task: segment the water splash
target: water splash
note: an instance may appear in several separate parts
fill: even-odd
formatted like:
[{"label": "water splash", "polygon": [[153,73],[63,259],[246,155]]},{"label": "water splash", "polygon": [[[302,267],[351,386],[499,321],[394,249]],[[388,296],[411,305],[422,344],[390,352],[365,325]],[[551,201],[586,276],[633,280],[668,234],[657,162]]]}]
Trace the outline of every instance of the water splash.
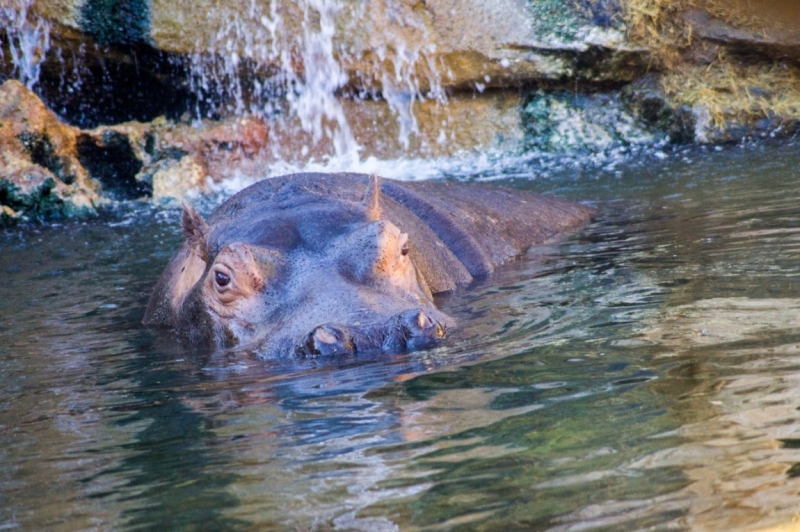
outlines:
[{"label": "water splash", "polygon": [[[30,89],[36,85],[39,79],[41,64],[50,46],[50,24],[42,18],[36,16],[30,12],[34,0],[12,0],[10,5],[0,6],[0,27],[5,28],[5,36],[14,69],[12,76],[18,79]],[[0,59],[3,59],[2,39],[0,39]]]}]

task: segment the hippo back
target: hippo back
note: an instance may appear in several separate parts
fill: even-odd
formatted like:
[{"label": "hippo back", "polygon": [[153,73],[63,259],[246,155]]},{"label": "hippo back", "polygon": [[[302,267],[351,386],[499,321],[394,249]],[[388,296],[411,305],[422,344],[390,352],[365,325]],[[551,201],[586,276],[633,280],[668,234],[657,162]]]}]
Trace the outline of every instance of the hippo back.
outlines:
[{"label": "hippo back", "polygon": [[[593,211],[586,206],[535,193],[475,183],[435,182],[404,182],[382,179],[380,203],[382,216],[394,223],[410,236],[412,258],[433,293],[448,291],[492,272],[496,266],[519,255],[532,245],[541,244],[570,232],[585,224]],[[261,211],[261,220],[266,209],[276,208],[275,218],[280,218],[279,210],[300,207],[312,197],[316,201],[362,202],[369,183],[369,175],[348,173],[330,174],[308,173],[290,175],[263,180],[240,192],[221,205],[209,219],[209,226],[215,227],[220,243],[243,238],[243,230],[263,234],[263,228],[247,227],[239,222],[256,217],[250,211]],[[293,236],[276,234],[277,239],[290,240]]]}]

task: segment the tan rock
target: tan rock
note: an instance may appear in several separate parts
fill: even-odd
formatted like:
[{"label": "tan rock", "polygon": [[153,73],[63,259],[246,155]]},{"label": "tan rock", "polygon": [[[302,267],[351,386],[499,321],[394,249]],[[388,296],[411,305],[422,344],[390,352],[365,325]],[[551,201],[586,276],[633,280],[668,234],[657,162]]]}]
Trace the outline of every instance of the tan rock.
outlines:
[{"label": "tan rock", "polygon": [[181,199],[192,194],[207,192],[206,182],[207,174],[205,166],[198,163],[193,156],[187,155],[176,162],[172,162],[156,171],[152,176],[152,196],[154,200],[169,198]]},{"label": "tan rock", "polygon": [[0,88],[0,185],[13,192],[7,195],[8,207],[17,210],[24,216],[26,210],[37,210],[35,205],[38,200],[47,200],[49,209],[60,211],[92,211],[100,201],[98,184],[90,178],[78,160],[76,142],[80,131],[63,123],[30,91],[17,80],[8,80]]},{"label": "tan rock", "polygon": [[[753,7],[742,5],[738,15],[744,15],[746,21],[751,21],[750,24],[735,24],[716,17],[702,9],[688,9],[683,15],[697,37],[726,44],[736,51],[757,51],[771,57],[783,59],[789,58],[800,59],[800,11],[796,5],[793,10],[787,3],[787,17],[780,18],[780,12],[767,3],[760,12],[754,12]],[[758,14],[765,18],[757,19]],[[733,2],[740,5],[745,2]]]}]

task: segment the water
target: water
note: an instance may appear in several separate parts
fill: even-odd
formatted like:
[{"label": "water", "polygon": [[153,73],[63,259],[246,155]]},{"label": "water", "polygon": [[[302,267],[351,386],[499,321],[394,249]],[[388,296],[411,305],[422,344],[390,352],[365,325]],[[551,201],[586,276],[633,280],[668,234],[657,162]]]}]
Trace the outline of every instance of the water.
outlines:
[{"label": "water", "polygon": [[[353,131],[340,95],[346,93],[350,101],[377,100],[389,108],[392,119],[397,125],[397,140],[407,151],[412,136],[420,133],[414,110],[415,103],[431,99],[445,104],[439,73],[430,56],[435,49],[419,15],[394,4],[352,5],[340,0],[308,0],[284,5],[280,0],[261,3],[252,2],[244,13],[236,6],[212,6],[209,13],[210,27],[220,27],[209,43],[197,43],[201,50],[189,56],[190,86],[197,99],[196,118],[219,113],[240,116],[246,114],[268,117],[277,131],[290,130],[295,137],[299,128],[311,138],[302,149],[307,152],[321,143],[327,148],[326,156],[358,164],[362,148]],[[369,36],[367,50],[355,42],[365,31]],[[350,80],[353,67],[363,79]]]},{"label": "water", "polygon": [[[50,23],[30,13],[34,0],[14,0],[10,3],[0,6],[0,25],[5,31],[7,41],[6,45],[10,55],[10,62],[14,68],[12,75],[26,85],[29,89],[34,87],[39,80],[41,65],[45,55],[50,47]],[[3,52],[0,47],[0,62],[4,62]],[[4,44],[0,39],[0,45]]]},{"label": "water", "polygon": [[800,378],[800,225],[796,143],[688,151],[618,166],[615,174],[577,175],[572,169],[537,179],[537,167],[506,161],[470,176],[459,161],[441,171],[466,180],[488,179],[592,202],[599,209],[591,226],[562,243],[536,249],[487,280],[439,301],[463,326],[444,348],[419,353],[338,360],[266,362],[188,349],[139,325],[148,295],[158,274],[180,242],[177,211],[136,207],[93,221],[14,229],[0,236],[0,461],[0,530],[260,529],[345,530],[747,530],[791,521],[796,510],[800,456],[797,383]]}]

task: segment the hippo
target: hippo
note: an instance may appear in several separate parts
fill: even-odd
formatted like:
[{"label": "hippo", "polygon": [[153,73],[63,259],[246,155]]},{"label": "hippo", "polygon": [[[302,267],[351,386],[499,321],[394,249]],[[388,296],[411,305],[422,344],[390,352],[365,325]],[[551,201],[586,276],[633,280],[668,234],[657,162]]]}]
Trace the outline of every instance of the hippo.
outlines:
[{"label": "hippo", "polygon": [[471,283],[474,279],[490,275],[498,265],[521,255],[528,247],[557,239],[585,225],[592,212],[587,206],[529,192],[484,185],[446,182],[401,182],[360,174],[301,173],[261,180],[227,199],[205,221],[194,209],[184,204],[182,227],[186,240],[157,281],[143,318],[146,326],[171,328],[190,342],[207,344],[214,348],[242,347],[265,358],[289,356],[334,356],[385,352],[398,353],[431,347],[441,342],[456,325],[454,320],[436,307],[433,296]]}]

